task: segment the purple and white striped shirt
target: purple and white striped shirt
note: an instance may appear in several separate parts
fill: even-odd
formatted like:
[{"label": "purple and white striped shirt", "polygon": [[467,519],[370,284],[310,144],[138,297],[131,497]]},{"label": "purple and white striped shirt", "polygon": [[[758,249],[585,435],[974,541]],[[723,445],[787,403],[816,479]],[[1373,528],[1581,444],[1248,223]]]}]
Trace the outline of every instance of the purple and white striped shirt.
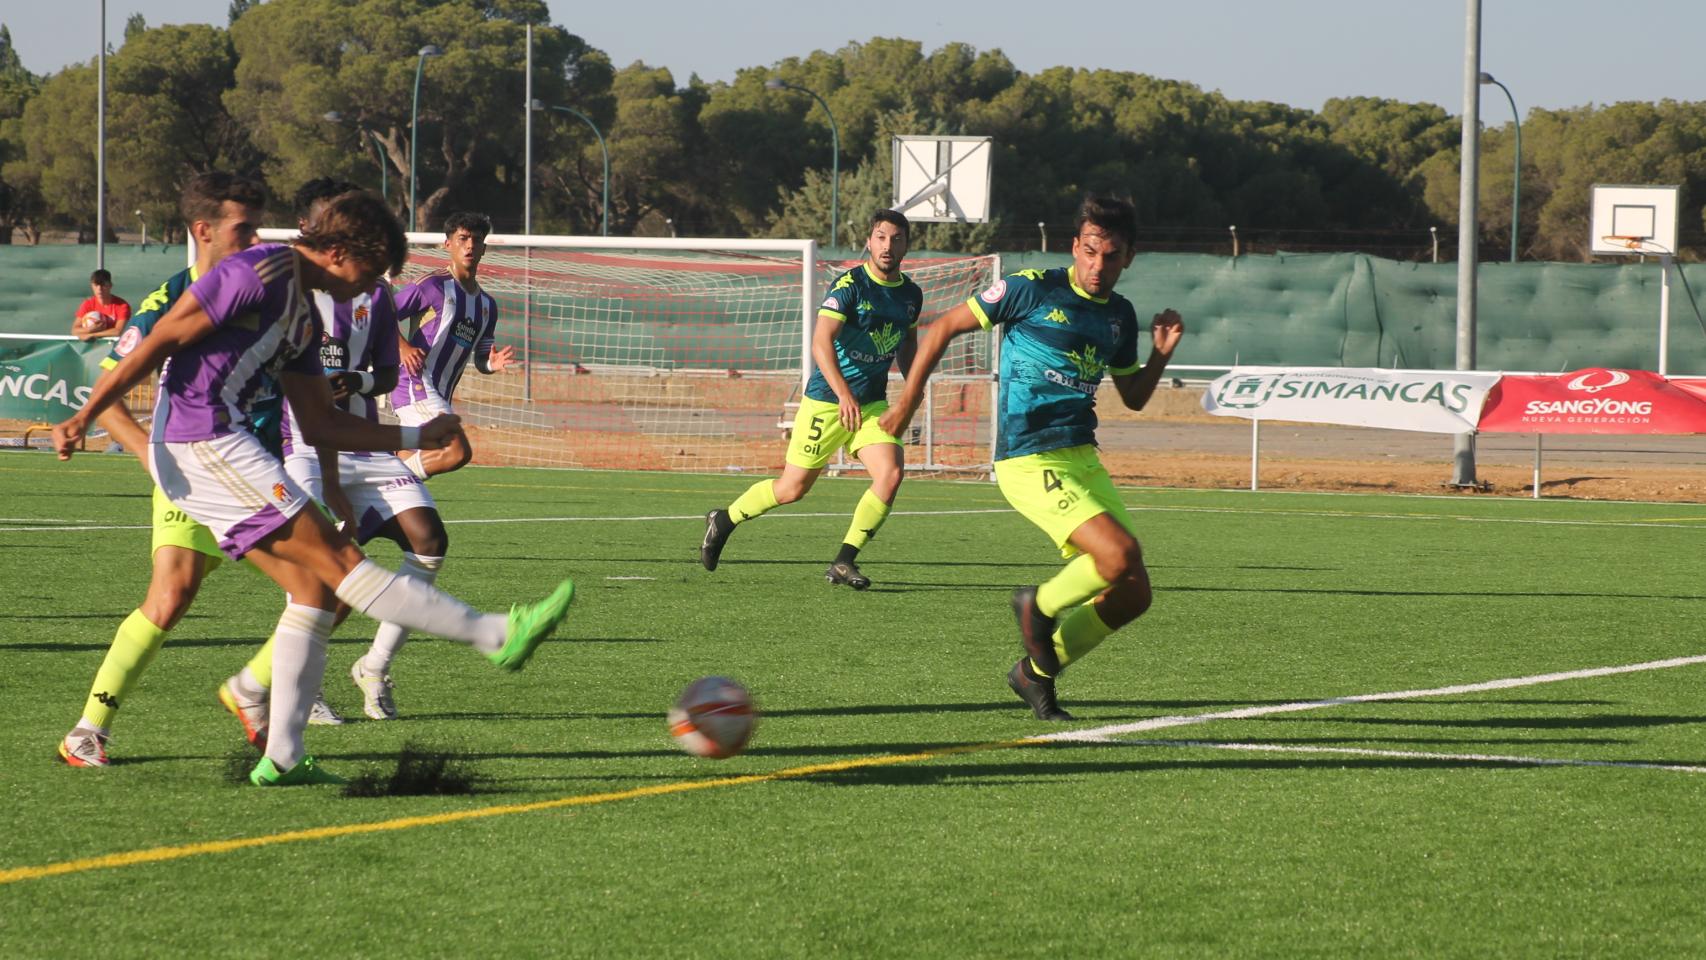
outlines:
[{"label": "purple and white striped shirt", "polygon": [[394,409],[428,399],[436,399],[448,404],[469,360],[478,357],[483,367],[494,346],[497,309],[494,298],[485,292],[469,293],[448,273],[434,273],[397,292],[396,311],[400,323],[419,316],[420,327],[411,337],[409,342],[426,353],[418,376],[403,368],[391,399]]},{"label": "purple and white striped shirt", "polygon": [[[382,368],[399,367],[398,326],[394,300],[389,286],[381,281],[371,293],[360,295],[348,302],[338,303],[328,294],[317,290],[312,294],[313,302],[323,326],[319,357],[326,374],[350,371],[375,372]],[[341,404],[344,410],[377,423],[377,406],[373,398],[352,392]],[[300,428],[288,404],[282,430],[284,451],[288,457],[295,449],[293,438],[300,435]]]},{"label": "purple and white striped shirt", "polygon": [[320,321],[301,283],[296,251],[285,244],[263,244],[230,256],[188,288],[213,324],[213,333],[170,356],[163,367],[151,438],[155,442],[189,442],[211,439],[244,429],[254,402],[267,396],[282,371],[320,375],[322,371],[314,346],[320,339]]}]

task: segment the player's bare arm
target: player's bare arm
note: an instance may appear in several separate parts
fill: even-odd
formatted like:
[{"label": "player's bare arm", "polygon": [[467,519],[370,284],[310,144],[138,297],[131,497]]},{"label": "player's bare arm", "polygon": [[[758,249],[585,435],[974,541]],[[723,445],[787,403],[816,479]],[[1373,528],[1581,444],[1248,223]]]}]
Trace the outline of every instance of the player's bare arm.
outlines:
[{"label": "player's bare arm", "polygon": [[482,374],[497,374],[509,370],[519,370],[522,365],[520,361],[516,360],[514,347],[510,345],[494,348],[483,360],[476,356],[476,367]]},{"label": "player's bare arm", "polygon": [[67,460],[83,440],[90,422],[160,366],[168,356],[210,335],[215,328],[193,292],[186,292],[133,351],[97,382],[89,398],[77,412],[54,428],[55,448],[60,460]]},{"label": "player's bare arm", "polygon": [[326,378],[332,389],[334,401],[341,404],[352,395],[375,397],[388,394],[396,387],[399,374],[396,366],[375,367],[370,371],[346,371],[330,374]]},{"label": "player's bare arm", "polygon": [[[148,462],[147,446],[150,441],[148,433],[136,420],[123,400],[112,404],[96,417],[96,422],[118,443],[137,456],[146,469]],[[111,369],[103,371],[97,379],[96,385],[111,375]]]},{"label": "player's bare arm", "polygon": [[1112,376],[1113,381],[1124,405],[1131,410],[1142,410],[1158,385],[1172,354],[1183,336],[1184,328],[1181,316],[1174,309],[1168,308],[1153,316],[1151,328],[1153,349],[1146,364],[1134,374]]},{"label": "player's bare arm", "polygon": [[905,386],[898,402],[882,416],[878,424],[887,434],[898,437],[908,426],[922,400],[925,383],[945,352],[949,342],[955,337],[982,328],[981,321],[967,304],[962,303],[949,310],[929,325],[922,336],[917,338],[915,356],[905,375]]},{"label": "player's bare arm", "polygon": [[317,458],[320,464],[324,502],[328,508],[353,531],[356,522],[354,508],[341,486],[338,464],[338,453],[334,448],[316,448]]},{"label": "player's bare arm", "polygon": [[436,417],[419,427],[419,443],[411,443],[405,436],[406,428],[375,423],[337,408],[328,379],[322,375],[286,371],[281,376],[281,385],[302,430],[304,443],[315,447],[357,451],[383,450],[387,451],[407,448],[436,449],[446,446],[461,432],[459,417],[450,414]]},{"label": "player's bare arm", "polygon": [[840,370],[840,365],[835,352],[835,340],[843,325],[843,321],[835,317],[821,314],[817,318],[812,341],[812,355],[818,370],[837,398],[839,419],[845,428],[851,431],[858,431],[862,421],[862,411],[857,399]]}]

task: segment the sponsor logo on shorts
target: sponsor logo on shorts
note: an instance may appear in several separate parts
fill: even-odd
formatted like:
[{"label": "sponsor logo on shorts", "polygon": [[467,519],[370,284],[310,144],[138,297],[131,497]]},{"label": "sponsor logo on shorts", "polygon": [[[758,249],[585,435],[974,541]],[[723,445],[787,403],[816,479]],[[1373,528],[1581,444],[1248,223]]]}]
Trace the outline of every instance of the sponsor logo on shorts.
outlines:
[{"label": "sponsor logo on shorts", "polygon": [[1007,285],[1005,279],[999,279],[979,296],[983,301],[990,304],[994,304],[1000,301],[1005,294],[1007,289]]}]

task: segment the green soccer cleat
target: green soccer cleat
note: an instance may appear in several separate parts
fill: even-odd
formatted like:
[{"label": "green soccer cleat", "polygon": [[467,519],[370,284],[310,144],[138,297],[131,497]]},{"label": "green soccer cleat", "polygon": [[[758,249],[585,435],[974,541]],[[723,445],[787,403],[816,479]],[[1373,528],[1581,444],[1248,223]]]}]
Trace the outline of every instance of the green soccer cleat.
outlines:
[{"label": "green soccer cleat", "polygon": [[548,598],[533,604],[513,606],[508,616],[508,627],[505,642],[499,650],[488,655],[489,659],[500,668],[516,672],[523,668],[537,647],[566,615],[574,597],[574,586],[572,580],[563,580]]},{"label": "green soccer cleat", "polygon": [[254,785],[264,787],[317,785],[340,785],[349,783],[347,779],[322,768],[312,756],[305,756],[295,765],[281,774],[270,758],[263,757],[251,773],[250,780]]}]

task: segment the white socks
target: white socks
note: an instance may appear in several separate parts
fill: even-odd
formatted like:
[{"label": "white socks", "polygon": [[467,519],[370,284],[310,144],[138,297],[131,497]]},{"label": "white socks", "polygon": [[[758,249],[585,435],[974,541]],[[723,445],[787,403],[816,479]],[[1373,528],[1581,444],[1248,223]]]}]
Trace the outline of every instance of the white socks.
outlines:
[{"label": "white socks", "polygon": [[328,640],[336,621],[336,612],[288,602],[274,632],[274,670],[271,691],[266,755],[280,772],[292,768],[305,756],[304,732],[312,704],[321,687],[326,662]]},{"label": "white socks", "polygon": [[483,614],[421,580],[393,574],[369,560],[363,559],[335,589],[336,596],[357,611],[375,619],[399,626],[469,643],[482,653],[493,653],[502,648],[507,632],[507,617],[502,614]]},{"label": "white socks", "polygon": [[[376,632],[371,647],[361,662],[361,670],[368,676],[384,676],[396,654],[407,639],[408,628],[389,622],[382,622]],[[422,556],[404,551],[402,564],[397,571],[397,576],[410,578],[426,584],[433,584],[443,564],[445,558],[434,556]]]}]

